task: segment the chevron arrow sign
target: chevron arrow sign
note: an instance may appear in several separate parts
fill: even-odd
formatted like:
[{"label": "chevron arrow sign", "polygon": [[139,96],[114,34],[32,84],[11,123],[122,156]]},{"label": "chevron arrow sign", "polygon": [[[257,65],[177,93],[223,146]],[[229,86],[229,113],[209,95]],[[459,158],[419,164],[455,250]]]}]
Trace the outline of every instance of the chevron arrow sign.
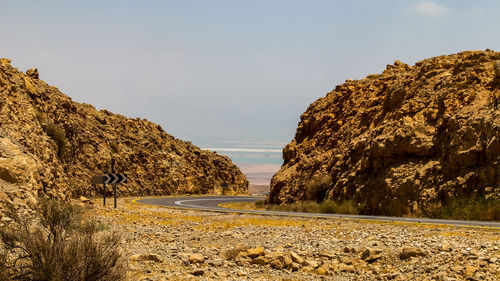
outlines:
[{"label": "chevron arrow sign", "polygon": [[127,175],[125,174],[105,174],[104,177],[104,184],[112,184],[123,183],[127,183]]}]

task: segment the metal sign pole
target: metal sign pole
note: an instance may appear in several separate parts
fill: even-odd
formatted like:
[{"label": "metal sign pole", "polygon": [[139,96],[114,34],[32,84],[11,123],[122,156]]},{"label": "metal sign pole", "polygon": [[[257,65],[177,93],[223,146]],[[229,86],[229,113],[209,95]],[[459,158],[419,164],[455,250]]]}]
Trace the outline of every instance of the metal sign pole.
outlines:
[{"label": "metal sign pole", "polygon": [[118,184],[113,184],[114,194],[114,208],[118,207],[117,206],[117,200],[116,185]]},{"label": "metal sign pole", "polygon": [[103,206],[107,205],[106,204],[106,186],[107,185],[103,184]]}]

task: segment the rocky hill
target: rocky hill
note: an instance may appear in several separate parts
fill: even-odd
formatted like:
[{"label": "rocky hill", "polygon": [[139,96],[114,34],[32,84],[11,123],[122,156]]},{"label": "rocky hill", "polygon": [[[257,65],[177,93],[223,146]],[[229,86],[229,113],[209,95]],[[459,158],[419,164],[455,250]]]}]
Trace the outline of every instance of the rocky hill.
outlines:
[{"label": "rocky hill", "polygon": [[273,177],[268,202],[280,204],[303,200],[352,200],[361,207],[363,213],[376,214],[425,214],[450,198],[473,196],[499,196],[500,189],[500,52],[487,51],[470,51],[427,59],[410,66],[399,61],[387,66],[383,73],[369,76],[360,80],[349,80],[312,104],[302,116],[294,139],[283,150],[284,164],[279,172]]},{"label": "rocky hill", "polygon": [[23,204],[35,203],[38,196],[50,196],[60,198],[82,195],[90,196],[97,192],[89,185],[92,176],[114,171],[128,173],[130,183],[118,185],[120,195],[151,194],[206,193],[211,191],[224,180],[234,192],[247,192],[248,182],[245,177],[229,158],[208,151],[202,150],[188,142],[179,140],[166,133],[160,126],[143,119],[132,119],[104,110],[98,111],[91,105],[74,102],[56,88],[40,80],[37,69],[29,69],[26,74],[12,67],[9,59],[0,59],[0,203],[7,201]]}]

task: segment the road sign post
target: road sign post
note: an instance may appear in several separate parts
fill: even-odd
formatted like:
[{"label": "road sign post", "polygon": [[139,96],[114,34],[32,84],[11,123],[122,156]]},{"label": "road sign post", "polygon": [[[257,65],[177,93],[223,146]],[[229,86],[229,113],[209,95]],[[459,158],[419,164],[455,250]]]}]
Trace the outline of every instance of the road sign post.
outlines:
[{"label": "road sign post", "polygon": [[92,179],[92,183],[93,185],[97,185],[102,184],[103,186],[103,204],[105,207],[106,203],[106,184],[113,184],[114,207],[115,209],[117,206],[117,184],[120,183],[127,183],[127,175],[125,174],[105,174],[101,176],[94,176]]},{"label": "road sign post", "polygon": [[118,184],[113,184],[114,201],[114,208],[118,207],[117,206],[117,201],[116,186]]},{"label": "road sign post", "polygon": [[222,193],[224,196],[227,188],[228,188],[228,184],[226,182],[222,182],[221,185],[222,189]]}]

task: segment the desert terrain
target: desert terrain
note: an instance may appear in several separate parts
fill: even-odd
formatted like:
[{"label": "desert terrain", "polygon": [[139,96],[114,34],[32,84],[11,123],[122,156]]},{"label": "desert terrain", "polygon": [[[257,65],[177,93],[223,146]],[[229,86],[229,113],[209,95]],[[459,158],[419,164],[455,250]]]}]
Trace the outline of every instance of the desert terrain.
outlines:
[{"label": "desert terrain", "polygon": [[129,280],[498,280],[500,276],[500,252],[499,247],[500,233],[496,229],[396,223],[384,223],[342,219],[284,218],[280,217],[207,212],[174,209],[144,205],[132,202],[134,198],[119,198],[117,210],[110,205],[103,207],[100,198],[88,203],[90,216],[110,230],[122,233],[122,243],[129,270],[127,274]]}]

